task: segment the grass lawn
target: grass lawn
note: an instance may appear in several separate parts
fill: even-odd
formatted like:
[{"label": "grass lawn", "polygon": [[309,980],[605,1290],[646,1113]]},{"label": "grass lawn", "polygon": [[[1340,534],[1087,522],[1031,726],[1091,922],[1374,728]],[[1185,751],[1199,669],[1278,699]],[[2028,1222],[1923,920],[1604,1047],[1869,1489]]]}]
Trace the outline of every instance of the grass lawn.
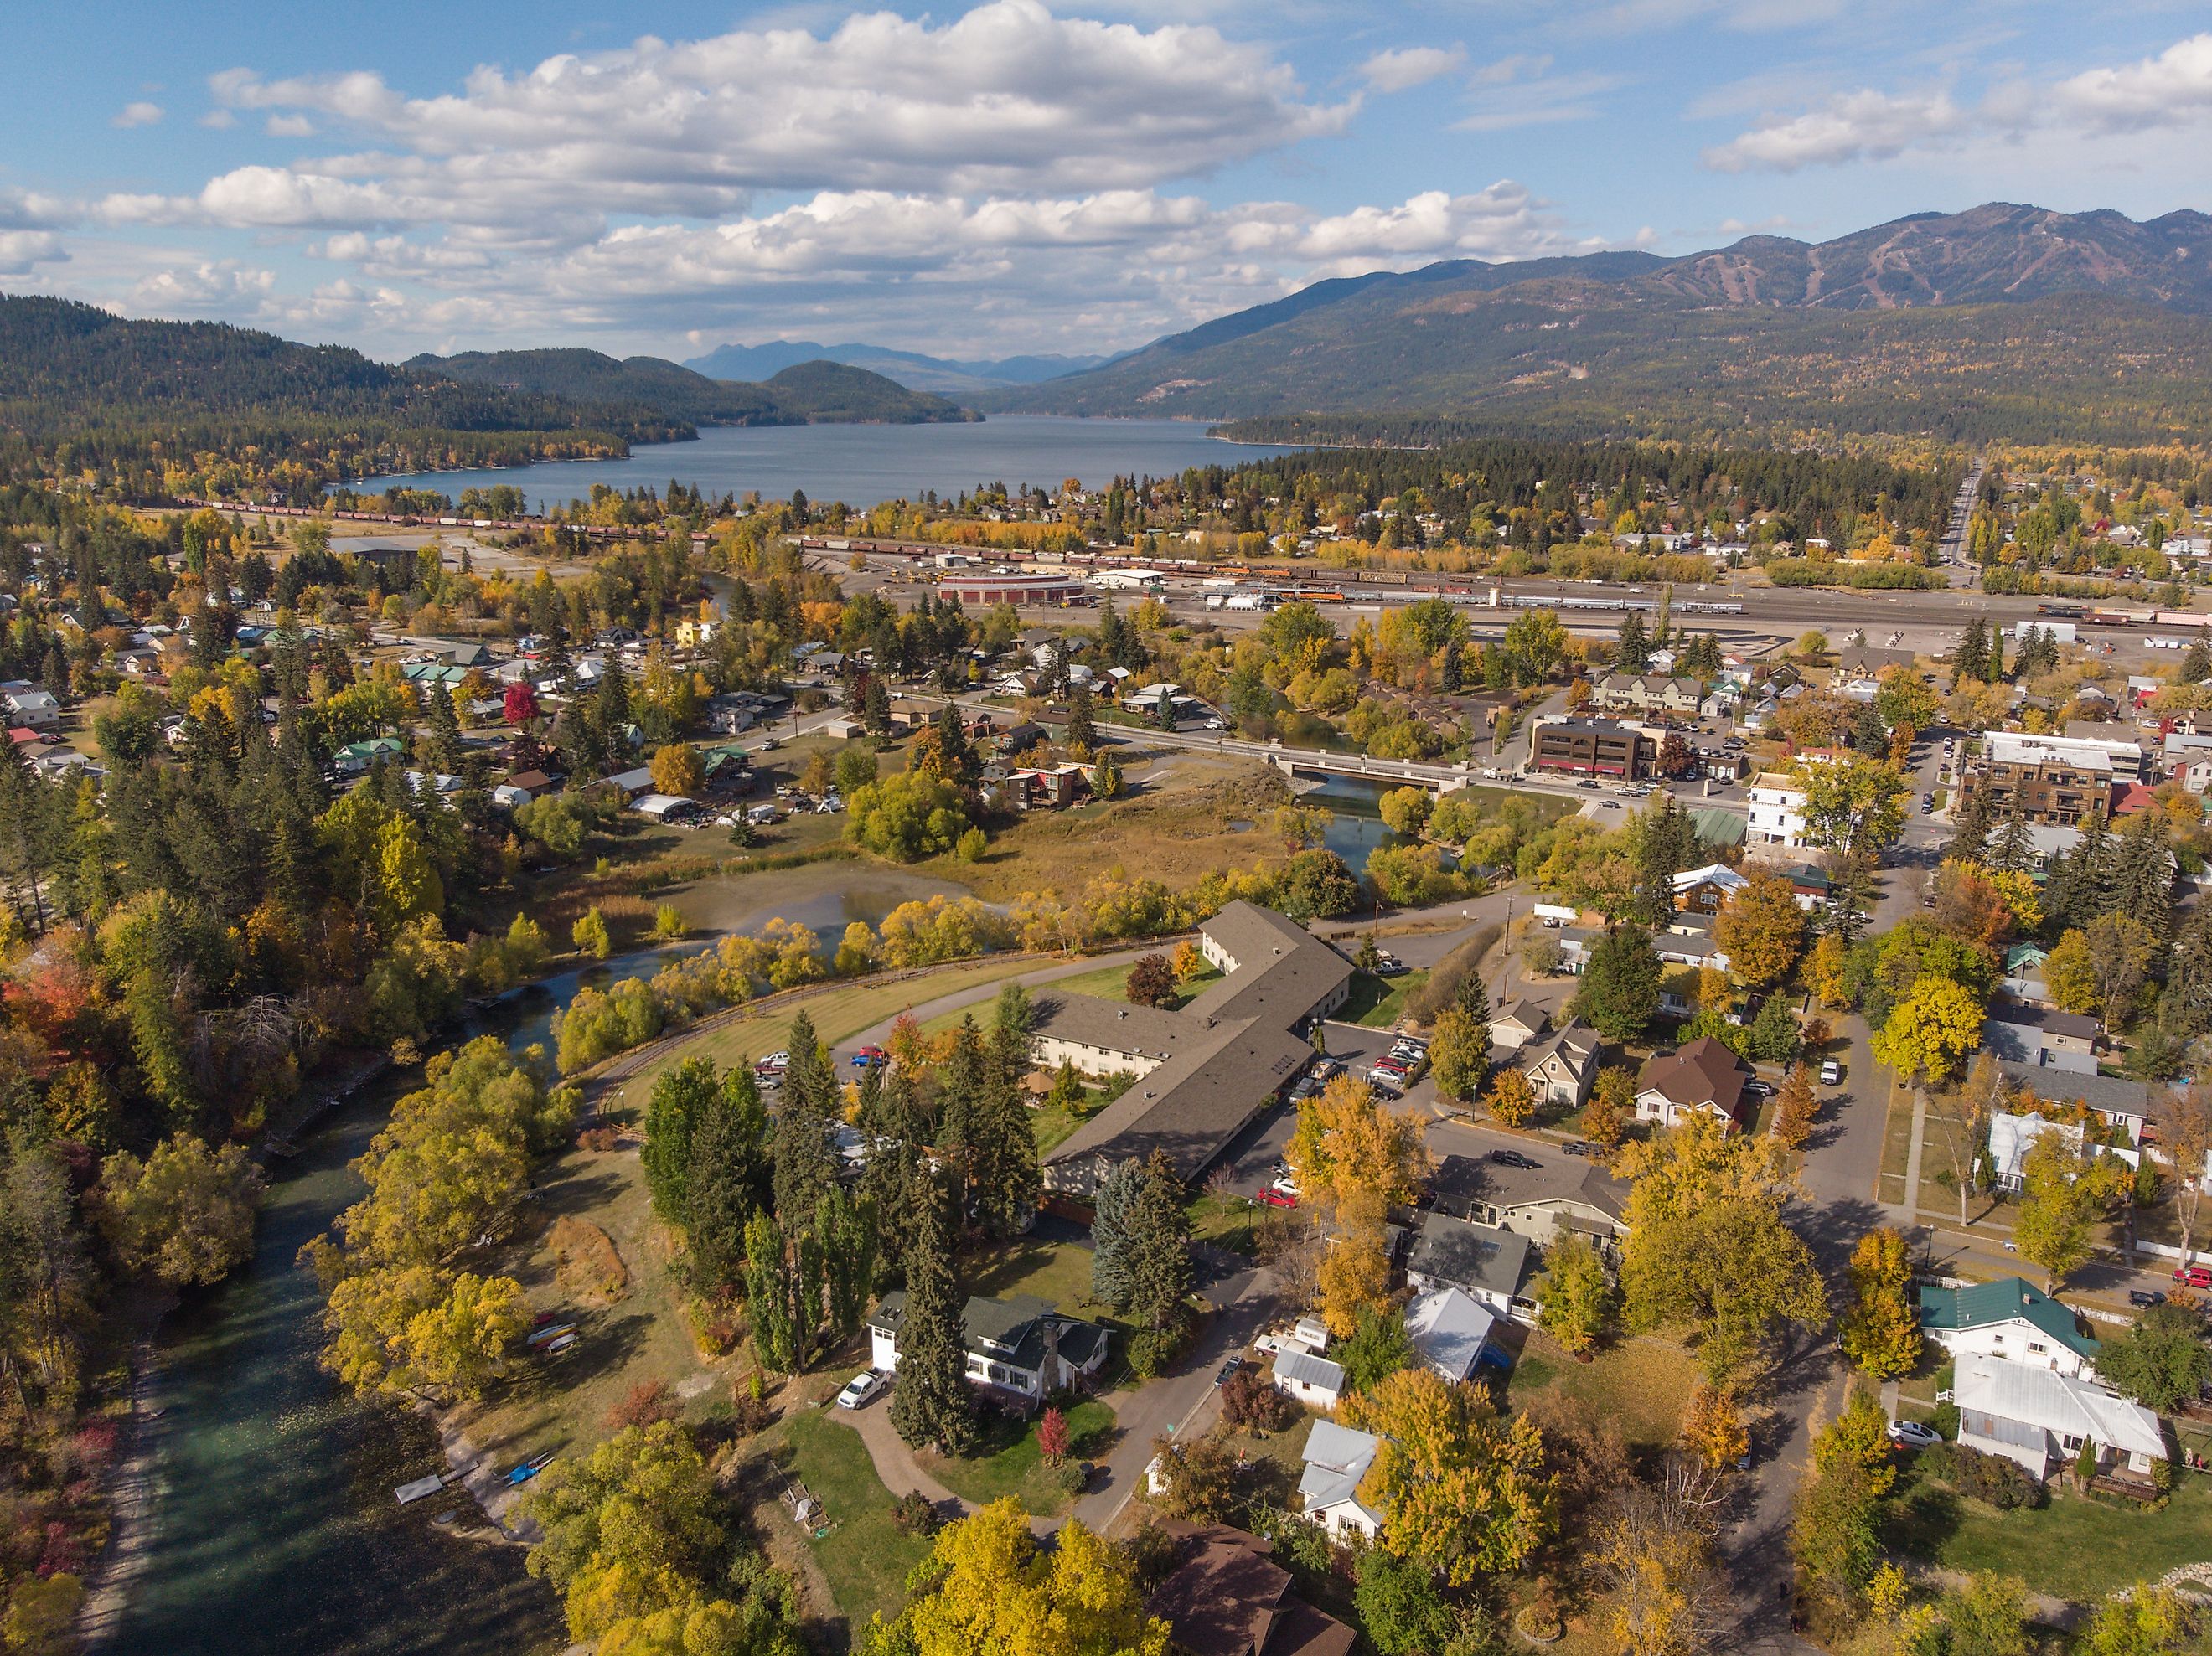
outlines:
[{"label": "grass lawn", "polygon": [[1240,1253],[1250,1254],[1254,1250],[1253,1232],[1262,1210],[1257,1204],[1240,1197],[1223,1200],[1207,1193],[1194,1199],[1187,1205],[1193,1239]]},{"label": "grass lawn", "polygon": [[773,1012],[746,1016],[669,1046],[647,1067],[625,1083],[618,1099],[622,1105],[641,1111],[657,1075],[673,1065],[696,1057],[709,1057],[723,1068],[749,1063],[763,1053],[787,1046],[793,1019],[802,1010],[813,1019],[818,1037],[832,1045],[843,1041],[921,1002],[981,986],[1039,968],[1036,957],[1008,955],[945,967],[920,978],[836,987]]},{"label": "grass lawn", "polygon": [[928,1552],[929,1542],[902,1533],[890,1519],[893,1498],[881,1482],[859,1434],[820,1410],[794,1414],[774,1430],[784,1439],[774,1454],[823,1505],[830,1532],[817,1540],[810,1532],[805,1538],[857,1646],[875,1612],[891,1618],[905,1603],[904,1581],[908,1572]]},{"label": "grass lawn", "polygon": [[1878,1192],[1881,1201],[1901,1204],[1905,1198],[1905,1174],[1908,1163],[1914,1101],[1910,1089],[1899,1085],[1893,1076],[1890,1081],[1882,1162]]},{"label": "grass lawn", "polygon": [[969,1289],[971,1294],[1000,1299],[1023,1293],[1048,1301],[1066,1314],[1097,1319],[1100,1310],[1089,1301],[1092,1257],[1090,1250],[1073,1243],[1021,1240],[999,1250],[976,1271]]},{"label": "grass lawn", "polygon": [[1420,968],[1389,980],[1363,973],[1356,975],[1346,1004],[1332,1016],[1337,1020],[1373,1028],[1388,1028],[1403,1016],[1406,1001],[1428,982],[1431,973]]},{"label": "grass lawn", "polygon": [[2212,1480],[2185,1471],[2165,1509],[2151,1512],[2088,1500],[2054,1488],[2047,1508],[2003,1513],[1958,1496],[1947,1487],[1919,1475],[1914,1466],[1901,1477],[1892,1506],[1891,1540],[1901,1550],[1948,1568],[1966,1571],[2002,1571],[2021,1576],[2031,1589],[2083,1604],[2093,1603],[2114,1589],[2160,1576],[2177,1566],[2212,1558]]},{"label": "grass lawn", "polygon": [[[531,1368],[517,1381],[461,1411],[457,1421],[481,1452],[504,1467],[541,1449],[586,1447],[608,1435],[605,1416],[637,1384],[658,1380],[676,1389],[688,1381],[696,1389],[684,1406],[694,1417],[727,1398],[726,1362],[702,1360],[692,1342],[679,1291],[666,1271],[665,1246],[652,1211],[636,1151],[592,1152],[577,1145],[549,1163],[539,1174],[539,1199],[524,1207],[524,1225],[495,1261],[495,1274],[512,1274],[521,1284],[532,1309],[564,1309],[578,1316],[580,1344],[556,1362]],[[559,1284],[547,1234],[555,1219],[568,1214],[605,1229],[628,1272],[628,1294],[610,1307],[588,1307]]]},{"label": "grass lawn", "polygon": [[[1074,1498],[1058,1487],[1052,1471],[1044,1466],[1033,1422],[1000,1418],[991,1421],[976,1453],[965,1457],[923,1456],[925,1468],[955,1493],[979,1505],[1012,1495],[1030,1515],[1053,1516],[1066,1509]],[[1114,1412],[1103,1402],[1088,1398],[1066,1411],[1073,1454],[1084,1459],[1099,1448],[1115,1424]]]},{"label": "grass lawn", "polygon": [[1628,1339],[1601,1350],[1590,1363],[1579,1363],[1545,1332],[1532,1329],[1508,1387],[1509,1409],[1542,1392],[1586,1400],[1600,1416],[1614,1419],[1632,1447],[1660,1447],[1674,1441],[1678,1434],[1683,1405],[1697,1384],[1696,1367],[1686,1350],[1673,1343],[1653,1338]]}]

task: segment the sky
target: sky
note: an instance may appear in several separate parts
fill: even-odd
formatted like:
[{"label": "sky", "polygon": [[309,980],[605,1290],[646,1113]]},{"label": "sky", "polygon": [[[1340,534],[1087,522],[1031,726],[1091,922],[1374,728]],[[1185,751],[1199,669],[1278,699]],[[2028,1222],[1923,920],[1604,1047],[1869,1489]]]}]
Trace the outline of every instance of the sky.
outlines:
[{"label": "sky", "polygon": [[0,50],[15,70],[0,121],[0,291],[79,297],[134,316],[227,320],[394,360],[416,352],[562,344],[686,358],[726,341],[861,342],[958,357],[1114,352],[1329,276],[1468,258],[1496,261],[1629,246],[1681,254],[1760,233],[1820,240],[1905,215],[2005,200],[2143,217],[2212,205],[2212,4],[2092,0],[957,0],[943,10],[557,0],[386,0],[380,5],[27,0],[0,10]]}]

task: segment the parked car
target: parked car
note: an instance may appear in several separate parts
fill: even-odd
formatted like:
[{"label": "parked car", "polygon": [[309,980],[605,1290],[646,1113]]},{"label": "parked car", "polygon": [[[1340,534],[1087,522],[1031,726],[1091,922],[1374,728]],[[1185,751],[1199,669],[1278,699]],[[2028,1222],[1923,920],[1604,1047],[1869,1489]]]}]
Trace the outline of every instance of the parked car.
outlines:
[{"label": "parked car", "polygon": [[1517,1150],[1508,1149],[1492,1149],[1489,1154],[1489,1159],[1494,1163],[1524,1170],[1536,1170],[1541,1164]]},{"label": "parked car", "polygon": [[1941,1441],[1940,1435],[1926,1425],[1916,1421],[1900,1419],[1891,1421],[1887,1429],[1892,1441],[1902,1447],[1923,1449]]},{"label": "parked car", "polygon": [[1843,1072],[1839,1063],[1832,1058],[1822,1061],[1820,1071],[1820,1080],[1824,1084],[1831,1086],[1839,1084],[1842,1079]]},{"label": "parked car", "polygon": [[1580,789],[1587,791],[1598,791],[1601,785],[1594,779],[1586,779],[1578,781],[1575,786]]},{"label": "parked car", "polygon": [[838,1408],[851,1410],[860,1408],[879,1394],[884,1387],[884,1378],[873,1369],[867,1369],[853,1377],[837,1394],[835,1403]]},{"label": "parked car", "polygon": [[1571,1156],[1586,1158],[1591,1157],[1595,1153],[1595,1147],[1590,1141],[1577,1138],[1567,1141],[1562,1148]]},{"label": "parked car", "polygon": [[1281,1190],[1272,1185],[1260,1192],[1257,1199],[1262,1203],[1274,1207],[1289,1209],[1297,1207],[1299,1202],[1296,1194]]},{"label": "parked car", "polygon": [[2172,1274],[2172,1279],[2193,1289],[2212,1289],[2212,1265],[2190,1265],[2177,1268]]},{"label": "parked car", "polygon": [[1214,1383],[1218,1386],[1224,1384],[1243,1367],[1243,1358],[1240,1356],[1232,1356],[1227,1359],[1217,1374]]},{"label": "parked car", "polygon": [[2130,1301],[2134,1307],[2148,1308],[2164,1303],[2166,1298],[2165,1294],[2158,1290],[2130,1289]]},{"label": "parked car", "polygon": [[858,1049],[849,1061],[854,1068],[869,1068],[890,1063],[890,1056],[887,1051],[879,1046],[869,1045]]},{"label": "parked car", "polygon": [[1776,1089],[1771,1083],[1755,1078],[1744,1082],[1743,1093],[1754,1099],[1764,1100],[1773,1095]]}]

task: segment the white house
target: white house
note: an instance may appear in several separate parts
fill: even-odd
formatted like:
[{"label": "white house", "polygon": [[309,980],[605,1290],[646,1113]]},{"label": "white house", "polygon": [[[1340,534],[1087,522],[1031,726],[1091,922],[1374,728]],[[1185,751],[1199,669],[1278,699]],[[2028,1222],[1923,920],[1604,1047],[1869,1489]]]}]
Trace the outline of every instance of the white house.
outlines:
[{"label": "white house", "polygon": [[2083,1379],[1987,1355],[1966,1359],[1957,1364],[1953,1398],[1960,1414],[1959,1443],[2014,1460],[2039,1480],[2075,1461],[2085,1441],[2096,1446],[2100,1471],[2109,1457],[2117,1457],[2130,1472],[2146,1478],[2167,1453],[2157,1416],[2152,1410]]},{"label": "white house", "polygon": [[2072,1377],[2094,1379],[2099,1342],[2084,1331],[2072,1310],[2015,1276],[1952,1289],[1924,1284],[1920,1290],[1921,1324],[1924,1335],[1961,1362],[1971,1357],[1996,1356]]},{"label": "white house", "polygon": [[1424,1216],[1407,1260],[1407,1281],[1418,1295],[1456,1289],[1497,1313],[1533,1324],[1540,1307],[1522,1292],[1531,1276],[1533,1248],[1528,1237],[1432,1211]]},{"label": "white house", "polygon": [[[1991,1116],[1989,1130],[1989,1153],[1995,1169],[1995,1183],[1999,1189],[2015,1192],[2021,1189],[2027,1154],[2037,1140],[2046,1134],[2058,1134],[2072,1149],[2080,1149],[2084,1137],[2080,1125],[2052,1121],[2039,1115],[2002,1112]],[[2093,1157],[2112,1155],[2133,1168],[2138,1164],[2141,1151],[2094,1143],[2088,1151]]]},{"label": "white house", "polygon": [[1336,1538],[1354,1532],[1371,1540],[1379,1530],[1383,1514],[1362,1504],[1358,1498],[1358,1487],[1377,1454],[1381,1440],[1374,1435],[1342,1427],[1329,1420],[1316,1421],[1304,1451],[1304,1468],[1297,1488],[1304,1515]]},{"label": "white house", "polygon": [[1778,773],[1761,773],[1753,777],[1748,790],[1747,845],[1771,846],[1799,850],[1807,845],[1805,814],[1808,796],[1804,787],[1793,778]]},{"label": "white house", "polygon": [[1487,1306],[1456,1288],[1447,1288],[1418,1295],[1405,1309],[1405,1329],[1418,1356],[1448,1382],[1459,1383],[1471,1379],[1487,1350],[1497,1356],[1490,1344],[1500,1319]]},{"label": "white house", "polygon": [[5,723],[36,730],[52,728],[59,723],[61,716],[60,704],[51,693],[42,688],[27,688],[9,692],[0,699],[9,714]]},{"label": "white house", "polygon": [[[1004,1300],[971,1296],[962,1313],[967,1377],[979,1386],[1031,1404],[1094,1377],[1103,1365],[1108,1348],[1108,1332],[1101,1326],[1062,1315],[1048,1301],[1032,1295],[1014,1295]],[[907,1300],[903,1289],[885,1295],[868,1319],[872,1366],[884,1373],[895,1373],[898,1361],[897,1338]]]},{"label": "white house", "polygon": [[1273,1370],[1275,1387],[1299,1402],[1327,1412],[1334,1412],[1346,1389],[1346,1378],[1343,1368],[1333,1361],[1299,1350],[1278,1352]]}]

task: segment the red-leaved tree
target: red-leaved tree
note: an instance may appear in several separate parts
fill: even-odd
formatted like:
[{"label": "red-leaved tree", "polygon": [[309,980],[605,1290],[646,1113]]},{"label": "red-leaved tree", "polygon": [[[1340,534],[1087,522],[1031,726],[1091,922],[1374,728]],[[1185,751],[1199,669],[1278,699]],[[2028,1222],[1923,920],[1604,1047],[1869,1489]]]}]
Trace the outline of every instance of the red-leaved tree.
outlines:
[{"label": "red-leaved tree", "polygon": [[1058,1407],[1048,1407],[1037,1422],[1037,1437],[1041,1452],[1048,1465],[1057,1465],[1069,1454],[1071,1445],[1070,1432],[1065,1415]]}]

